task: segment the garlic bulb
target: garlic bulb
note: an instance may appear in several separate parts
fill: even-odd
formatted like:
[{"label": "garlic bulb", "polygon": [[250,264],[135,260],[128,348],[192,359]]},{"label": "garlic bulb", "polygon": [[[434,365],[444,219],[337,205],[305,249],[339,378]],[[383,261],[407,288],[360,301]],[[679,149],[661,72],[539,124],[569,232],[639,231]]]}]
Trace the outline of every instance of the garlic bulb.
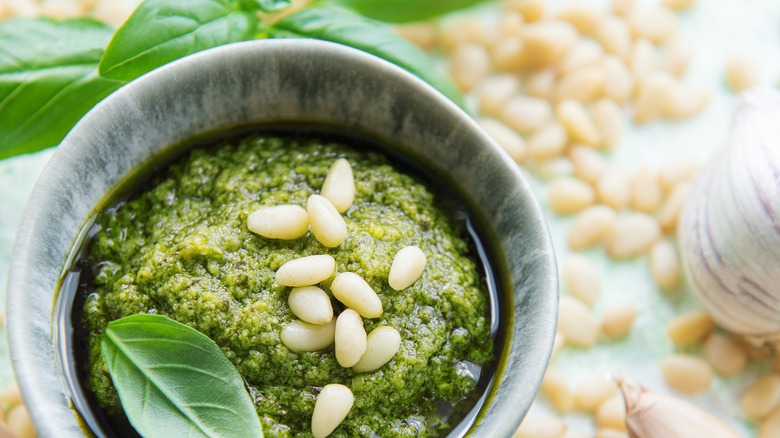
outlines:
[{"label": "garlic bulb", "polygon": [[651,392],[631,380],[621,380],[619,385],[624,397],[626,408],[626,424],[630,438],[685,438],[696,437],[719,438],[739,438],[738,434],[718,420],[695,406],[682,400],[669,396]]},{"label": "garlic bulb", "polygon": [[690,286],[708,312],[719,325],[759,343],[780,340],[780,91],[768,88],[757,88],[744,93],[739,100],[725,143],[699,175],[685,207],[678,231],[683,262]]}]

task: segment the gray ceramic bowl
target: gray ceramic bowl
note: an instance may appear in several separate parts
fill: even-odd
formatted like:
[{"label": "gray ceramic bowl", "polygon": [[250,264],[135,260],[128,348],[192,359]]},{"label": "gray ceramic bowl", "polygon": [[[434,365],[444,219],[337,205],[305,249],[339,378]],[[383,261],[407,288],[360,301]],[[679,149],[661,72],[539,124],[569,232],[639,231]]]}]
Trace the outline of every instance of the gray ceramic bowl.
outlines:
[{"label": "gray ceramic bowl", "polygon": [[71,365],[63,346],[67,346],[69,303],[58,299],[58,289],[70,264],[68,257],[81,241],[85,224],[103,198],[132,170],[164,148],[202,133],[239,125],[297,121],[317,121],[359,130],[396,142],[395,152],[413,158],[454,185],[477,209],[495,242],[497,262],[506,276],[501,286],[508,289],[500,300],[504,331],[496,346],[503,353],[481,410],[464,426],[473,437],[509,437],[525,415],[536,394],[550,356],[557,315],[557,275],[551,242],[540,208],[518,167],[464,112],[418,78],[382,60],[343,46],[310,40],[279,40],[234,44],[193,55],[152,72],[119,90],[86,115],[55,152],[34,189],[15,245],[9,285],[7,311],[11,351],[15,371],[34,423],[42,437],[74,437],[84,433],[71,403],[77,403],[80,389],[65,378]]}]

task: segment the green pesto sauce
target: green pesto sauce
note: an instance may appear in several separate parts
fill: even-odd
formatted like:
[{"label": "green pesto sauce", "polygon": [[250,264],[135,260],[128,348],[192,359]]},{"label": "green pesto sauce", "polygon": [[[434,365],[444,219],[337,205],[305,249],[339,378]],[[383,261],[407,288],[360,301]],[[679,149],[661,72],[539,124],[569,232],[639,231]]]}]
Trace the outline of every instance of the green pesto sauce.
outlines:
[{"label": "green pesto sauce", "polygon": [[[101,355],[100,338],[109,321],[137,313],[158,313],[189,325],[215,340],[246,380],[267,436],[310,436],[311,415],[319,389],[328,383],[341,383],[351,388],[355,397],[354,408],[332,436],[440,436],[453,427],[454,420],[441,418],[442,411],[462,412],[474,403],[475,383],[469,363],[483,365],[491,356],[487,290],[467,247],[463,227],[434,205],[434,195],[413,178],[394,169],[382,155],[311,137],[250,137],[208,148],[196,148],[155,176],[127,201],[102,213],[85,262],[92,276],[83,310],[83,324],[88,333],[88,383],[101,406],[116,413],[120,404]],[[289,289],[275,283],[274,272],[286,261],[312,254],[330,254],[337,260],[337,272],[351,271],[365,278],[381,298],[385,313],[380,318],[363,320],[368,333],[380,324],[395,327],[403,337],[399,353],[377,372],[358,374],[337,364],[332,347],[325,352],[293,353],[280,342],[280,329],[295,319],[287,304]],[[339,248],[326,249],[310,234],[293,241],[270,240],[251,233],[246,226],[247,215],[260,207],[287,204],[305,205],[310,194],[319,192],[330,166],[337,158],[346,158],[352,164],[356,185],[355,203],[344,215],[349,235]],[[408,245],[418,245],[429,259],[422,277],[408,289],[394,292],[386,283],[394,253]],[[333,298],[334,311],[340,312],[344,307]],[[320,286],[329,292],[330,279]]]}]

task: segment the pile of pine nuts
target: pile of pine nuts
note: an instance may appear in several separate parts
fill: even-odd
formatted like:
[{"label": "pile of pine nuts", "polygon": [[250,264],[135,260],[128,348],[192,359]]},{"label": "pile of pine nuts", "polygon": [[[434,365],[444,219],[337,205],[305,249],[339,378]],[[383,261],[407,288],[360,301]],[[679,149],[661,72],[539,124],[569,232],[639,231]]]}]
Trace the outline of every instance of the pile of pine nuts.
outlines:
[{"label": "pile of pine nuts", "polygon": [[[695,0],[663,0],[661,5],[642,5],[632,0],[612,0],[609,12],[582,2],[570,2],[552,11],[544,0],[502,0],[500,16],[494,21],[460,18],[436,25],[414,24],[397,29],[424,49],[443,52],[455,81],[477,110],[479,123],[510,156],[534,177],[547,182],[547,205],[557,216],[573,215],[567,241],[571,253],[560,261],[563,291],[553,355],[565,345],[588,349],[601,340],[621,338],[630,332],[639,310],[633,303],[622,299],[607,303],[599,319],[592,310],[601,297],[602,277],[594,262],[575,252],[601,247],[612,260],[646,257],[651,277],[660,289],[673,292],[682,286],[682,271],[675,240],[676,225],[700,163],[678,159],[657,168],[646,166],[630,170],[610,164],[607,156],[621,143],[624,118],[641,125],[655,119],[680,120],[692,118],[708,106],[709,92],[683,80],[693,54],[693,45],[677,32],[676,12],[692,7]],[[660,371],[669,386],[682,394],[697,394],[711,389],[714,372],[724,376],[739,375],[745,368],[749,358],[768,354],[737,337],[717,330],[707,313],[696,311],[676,316],[666,328],[673,345],[685,353],[672,354],[659,362]],[[575,411],[593,414],[598,437],[627,437],[624,403],[610,377],[597,373],[571,388],[566,376],[552,365],[545,376],[540,392],[550,405],[560,413]],[[770,426],[780,431],[780,376],[768,374],[778,385],[767,387],[763,378],[744,393],[742,405],[747,417],[763,421],[761,436],[768,436]],[[759,83],[756,65],[742,54],[729,57],[724,70],[725,83],[736,93]],[[525,419],[515,437],[556,437],[566,435],[568,427],[562,419],[550,416]],[[700,346],[701,355],[689,354],[690,348]],[[746,406],[762,406],[761,412]]]},{"label": "pile of pine nuts", "polygon": [[[298,319],[285,326],[280,333],[281,342],[292,352],[307,352],[322,351],[335,344],[335,357],[340,366],[360,373],[376,371],[390,361],[400,348],[402,336],[394,327],[378,326],[367,335],[362,318],[378,318],[384,313],[381,299],[364,278],[352,272],[339,272],[330,283],[331,294],[347,308],[334,319],[334,312],[329,295],[317,285],[333,277],[337,268],[335,259],[328,254],[306,256],[288,261],[278,268],[274,280],[281,286],[293,287],[288,297],[288,307]],[[346,159],[339,159],[334,162],[325,178],[320,195],[312,194],[308,199],[306,209],[296,205],[283,205],[263,207],[249,214],[247,218],[247,229],[266,238],[289,240],[303,237],[310,229],[317,242],[328,248],[338,247],[348,236],[346,224],[341,214],[347,212],[354,202],[356,189],[351,165]],[[340,384],[329,384],[322,389],[316,400],[312,418],[312,432],[316,438],[323,438],[330,434],[348,415],[354,403],[354,396],[349,388]],[[407,246],[397,252],[390,267],[388,283],[391,288],[398,291],[408,288],[422,276],[428,258],[418,246]]]}]

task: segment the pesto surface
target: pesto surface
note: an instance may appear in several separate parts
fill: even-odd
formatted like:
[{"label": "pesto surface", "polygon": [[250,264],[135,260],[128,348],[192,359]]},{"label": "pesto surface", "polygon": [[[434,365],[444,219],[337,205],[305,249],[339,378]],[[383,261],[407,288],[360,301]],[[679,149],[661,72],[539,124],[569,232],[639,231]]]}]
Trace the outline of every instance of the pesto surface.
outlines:
[{"label": "pesto surface", "polygon": [[[465,228],[440,209],[434,195],[415,179],[394,169],[382,155],[311,137],[253,136],[207,148],[196,148],[153,177],[132,198],[101,214],[85,263],[91,275],[82,317],[88,336],[88,382],[100,405],[112,412],[119,409],[119,402],[100,352],[100,337],[109,321],[137,313],[159,313],[195,328],[216,341],[246,380],[267,436],[310,436],[310,418],[319,389],[330,382],[348,385],[355,395],[354,408],[332,436],[439,436],[455,425],[441,417],[442,412],[461,412],[473,403],[475,386],[472,364],[483,365],[491,356],[487,291],[467,246]],[[365,278],[381,298],[385,312],[380,318],[363,320],[367,332],[382,324],[396,328],[403,338],[399,353],[377,372],[359,374],[338,365],[332,350],[310,353],[293,353],[280,342],[280,329],[295,318],[285,302],[290,289],[274,282],[274,271],[291,259],[314,254],[330,254],[337,260],[337,272],[352,271]],[[246,216],[259,207],[286,204],[305,205],[309,194],[318,193],[332,162],[345,157],[352,164],[356,185],[356,202],[344,215],[349,234],[344,244],[331,250],[322,246],[310,234],[293,241],[270,240],[251,233],[246,227]],[[422,278],[406,290],[394,291],[386,283],[394,253],[408,245],[418,245],[429,258]],[[344,307],[333,298],[334,310],[339,313]],[[327,292],[330,280],[321,285]]]}]

